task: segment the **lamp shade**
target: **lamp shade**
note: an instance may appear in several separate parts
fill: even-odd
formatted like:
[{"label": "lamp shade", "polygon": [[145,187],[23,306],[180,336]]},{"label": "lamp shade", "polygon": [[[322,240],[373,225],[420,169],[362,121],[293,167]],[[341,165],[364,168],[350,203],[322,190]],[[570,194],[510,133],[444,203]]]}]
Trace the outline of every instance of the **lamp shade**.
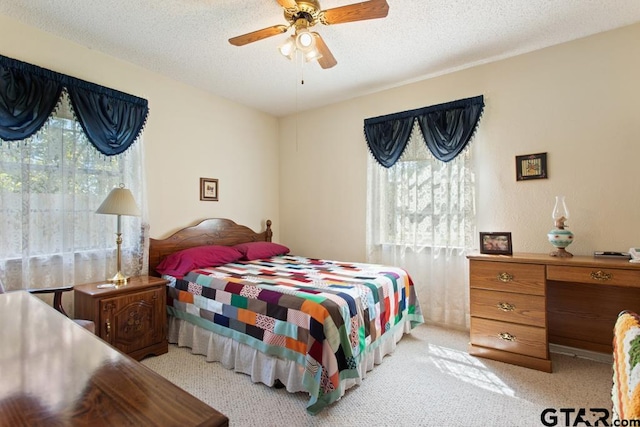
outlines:
[{"label": "lamp shade", "polygon": [[315,37],[305,28],[297,30],[295,39],[296,47],[303,52],[307,52],[315,47]]},{"label": "lamp shade", "polygon": [[318,60],[323,56],[318,50],[317,48],[313,48],[304,54],[305,60],[307,62]]},{"label": "lamp shade", "polygon": [[295,44],[295,40],[294,36],[290,36],[279,48],[281,54],[289,59],[292,59],[296,49]]},{"label": "lamp shade", "polygon": [[120,187],[113,189],[97,210],[96,213],[103,214],[119,215],[136,216],[140,216],[140,211],[130,190],[126,188],[121,183]]}]

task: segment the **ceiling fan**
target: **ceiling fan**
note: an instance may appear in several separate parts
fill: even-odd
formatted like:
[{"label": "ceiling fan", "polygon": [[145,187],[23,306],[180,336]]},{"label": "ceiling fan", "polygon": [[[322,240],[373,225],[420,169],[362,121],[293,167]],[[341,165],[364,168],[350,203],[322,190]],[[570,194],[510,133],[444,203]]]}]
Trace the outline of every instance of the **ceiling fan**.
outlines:
[{"label": "ceiling fan", "polygon": [[276,25],[228,39],[232,45],[241,46],[287,32],[290,28],[294,28],[294,33],[280,48],[281,53],[291,59],[297,50],[302,52],[307,61],[316,60],[324,70],[330,68],[338,63],[318,32],[312,32],[308,30],[317,24],[329,25],[387,17],[389,7],[386,0],[370,0],[326,10],[322,10],[318,0],[276,0],[284,10],[284,16],[290,25]]}]

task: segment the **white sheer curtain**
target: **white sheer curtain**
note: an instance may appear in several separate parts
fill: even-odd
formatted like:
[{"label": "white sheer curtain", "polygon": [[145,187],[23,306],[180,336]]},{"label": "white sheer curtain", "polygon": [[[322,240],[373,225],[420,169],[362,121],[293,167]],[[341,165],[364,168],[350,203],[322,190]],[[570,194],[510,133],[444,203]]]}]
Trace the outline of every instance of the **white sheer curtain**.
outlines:
[{"label": "white sheer curtain", "polygon": [[96,210],[112,188],[122,183],[131,190],[142,213],[141,217],[123,217],[122,269],[126,275],[138,275],[146,270],[147,224],[142,137],[121,155],[109,157],[100,154],[85,137],[81,127],[69,112],[68,100],[64,97],[54,114],[37,134],[27,140],[16,142],[0,142],[0,236],[0,278],[8,290],[54,287],[103,280],[116,274],[116,216],[95,214]]},{"label": "white sheer curtain", "polygon": [[435,159],[426,146],[421,133],[414,127],[408,146],[399,161],[392,167],[387,169],[379,165],[370,157],[368,167],[367,246],[368,262],[399,266],[407,270],[413,279],[425,319],[429,322],[467,330],[469,326],[468,307],[469,303],[467,249],[472,249],[475,230],[474,176],[471,167],[471,151],[469,146],[453,160],[447,163]]}]

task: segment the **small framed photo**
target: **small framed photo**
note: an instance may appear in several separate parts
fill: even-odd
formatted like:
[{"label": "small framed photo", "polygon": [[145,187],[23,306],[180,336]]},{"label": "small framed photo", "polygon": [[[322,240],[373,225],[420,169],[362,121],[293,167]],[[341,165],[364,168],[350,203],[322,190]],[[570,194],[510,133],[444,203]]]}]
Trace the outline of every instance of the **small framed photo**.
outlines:
[{"label": "small framed photo", "polygon": [[523,155],[516,156],[516,177],[517,181],[536,179],[544,179],[548,178],[547,169],[547,153],[539,153],[535,154]]},{"label": "small framed photo", "polygon": [[218,201],[219,187],[218,183],[218,179],[208,178],[200,178],[200,201]]},{"label": "small framed photo", "polygon": [[512,245],[511,232],[480,232],[480,252],[483,254],[491,254],[512,255]]}]

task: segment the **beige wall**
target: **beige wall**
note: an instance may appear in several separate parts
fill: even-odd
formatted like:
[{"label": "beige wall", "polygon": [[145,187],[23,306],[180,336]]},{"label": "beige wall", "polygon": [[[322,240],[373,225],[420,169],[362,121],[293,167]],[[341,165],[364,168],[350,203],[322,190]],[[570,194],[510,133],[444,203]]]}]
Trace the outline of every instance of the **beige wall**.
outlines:
[{"label": "beige wall", "polygon": [[[277,120],[268,115],[209,94],[96,51],[55,37],[0,15],[0,53],[149,99],[151,113],[144,133],[149,194],[148,201],[152,237],[163,237],[180,227],[206,217],[228,217],[259,230],[267,218],[273,219],[276,240],[290,246],[295,253],[335,259],[365,260],[365,219],[367,150],[363,135],[363,119],[481,94],[485,95],[485,112],[473,144],[478,172],[478,229],[482,231],[512,231],[515,251],[547,252],[546,232],[553,226],[550,216],[555,194],[565,194],[572,214],[569,223],[577,238],[570,250],[577,254],[589,254],[594,250],[625,250],[640,243],[640,232],[635,222],[640,211],[640,198],[636,194],[634,178],[640,156],[640,142],[637,136],[640,93],[640,24],[509,59],[408,85]],[[515,182],[515,155],[548,152],[550,179]],[[220,178],[220,202],[199,202],[198,177]]]},{"label": "beige wall", "polygon": [[[149,101],[150,112],[144,132],[149,219],[151,236],[161,238],[181,227],[208,217],[227,217],[258,230],[263,229],[266,218],[279,224],[278,171],[278,123],[274,117],[215,96],[96,51],[56,37],[0,15],[0,54],[145,98]],[[218,178],[220,187],[218,202],[199,201],[199,177]]]},{"label": "beige wall", "polygon": [[[361,261],[365,259],[365,218],[367,149],[363,134],[363,119],[483,94],[486,106],[473,146],[476,166],[478,231],[512,231],[514,251],[546,252],[551,249],[545,235],[553,226],[551,215],[555,195],[565,194],[571,215],[568,224],[577,237],[569,251],[586,255],[595,250],[626,250],[631,246],[640,246],[640,200],[634,179],[639,170],[640,150],[639,126],[640,120],[640,23],[628,27],[497,62],[430,79],[281,119],[280,124],[280,160],[281,240],[297,253],[325,258]],[[549,179],[515,182],[515,155],[548,152]]]}]

